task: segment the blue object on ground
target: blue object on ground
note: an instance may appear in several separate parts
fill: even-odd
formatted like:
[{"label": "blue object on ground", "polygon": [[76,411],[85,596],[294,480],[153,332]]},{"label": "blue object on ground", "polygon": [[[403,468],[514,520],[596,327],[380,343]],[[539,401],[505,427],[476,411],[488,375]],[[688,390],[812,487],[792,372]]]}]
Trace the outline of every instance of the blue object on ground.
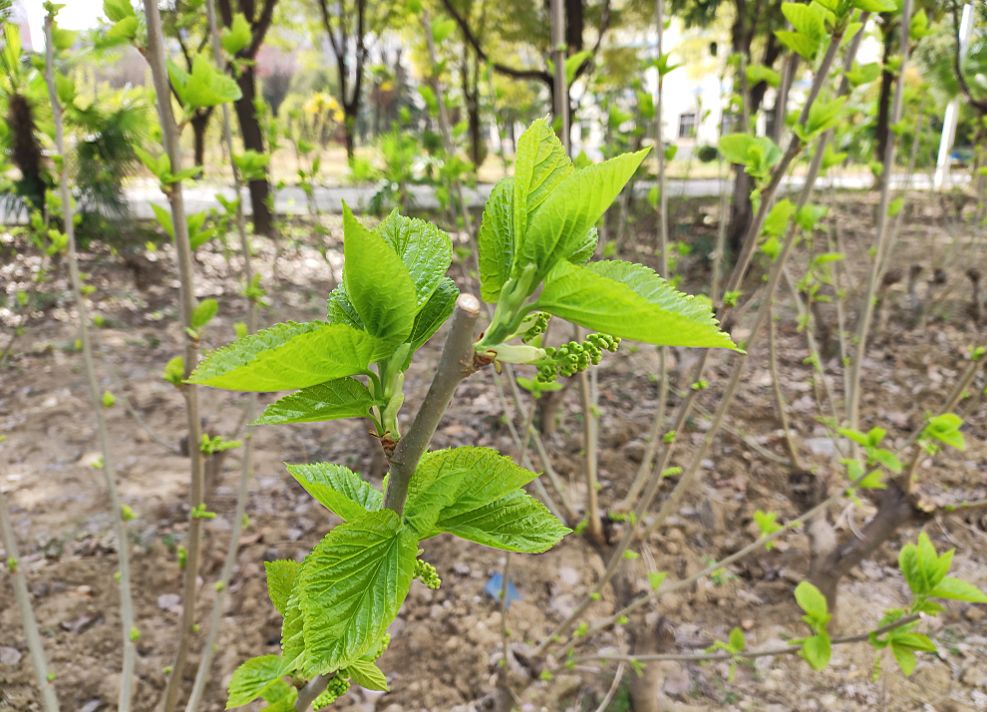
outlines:
[{"label": "blue object on ground", "polygon": [[[499,603],[503,587],[503,575],[499,572],[494,572],[490,577],[484,588],[485,593]],[[510,579],[508,579],[506,593],[505,608],[509,608],[511,603],[516,600],[520,600],[521,596]]]}]

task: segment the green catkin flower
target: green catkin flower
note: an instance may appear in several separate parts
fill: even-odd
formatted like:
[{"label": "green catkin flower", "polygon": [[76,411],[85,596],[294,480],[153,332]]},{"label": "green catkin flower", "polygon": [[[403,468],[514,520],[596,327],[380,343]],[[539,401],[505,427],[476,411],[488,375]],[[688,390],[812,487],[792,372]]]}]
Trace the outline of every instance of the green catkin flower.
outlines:
[{"label": "green catkin flower", "polygon": [[544,312],[538,312],[533,315],[534,322],[524,333],[521,337],[522,342],[527,344],[533,341],[546,332],[551,315]]},{"label": "green catkin flower", "polygon": [[324,709],[330,705],[337,699],[346,693],[350,686],[349,679],[344,677],[337,673],[328,681],[326,690],[319,695],[312,703],[313,709],[318,710]]},{"label": "green catkin flower", "polygon": [[374,660],[380,657],[386,650],[391,640],[390,634],[386,633],[382,637],[378,646],[369,657]]},{"label": "green catkin flower", "polygon": [[592,365],[598,365],[602,360],[603,351],[615,352],[619,346],[620,338],[600,333],[591,333],[582,343],[571,341],[560,346],[556,349],[550,348],[545,349],[549,362],[539,366],[537,377],[538,382],[548,383],[555,381],[559,375],[569,377],[586,370]]},{"label": "green catkin flower", "polygon": [[416,559],[415,566],[414,577],[419,579],[428,588],[434,590],[438,589],[442,583],[435,567],[421,559]]}]

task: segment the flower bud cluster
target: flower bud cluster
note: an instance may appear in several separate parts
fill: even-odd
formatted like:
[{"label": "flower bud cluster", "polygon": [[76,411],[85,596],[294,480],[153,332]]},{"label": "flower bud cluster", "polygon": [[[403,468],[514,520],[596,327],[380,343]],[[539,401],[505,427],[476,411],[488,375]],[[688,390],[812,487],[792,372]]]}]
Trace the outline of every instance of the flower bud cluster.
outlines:
[{"label": "flower bud cluster", "polygon": [[600,333],[590,333],[582,343],[571,341],[556,348],[545,348],[549,362],[539,365],[537,380],[544,383],[554,382],[559,375],[569,377],[587,369],[592,365],[597,365],[601,362],[603,351],[615,352],[619,346],[620,338]]},{"label": "flower bud cluster", "polygon": [[320,710],[329,706],[337,699],[346,693],[350,686],[349,679],[337,673],[328,681],[326,689],[313,701],[312,705],[314,710]]},{"label": "flower bud cluster", "polygon": [[442,583],[435,567],[429,563],[421,559],[417,559],[415,563],[414,577],[419,579],[427,588],[434,590],[438,589]]},{"label": "flower bud cluster", "polygon": [[391,635],[386,632],[379,642],[378,646],[367,657],[374,660],[378,659],[386,650],[391,640]]},{"label": "flower bud cluster", "polygon": [[546,332],[551,316],[551,315],[545,312],[537,312],[530,317],[533,321],[521,337],[522,343],[530,343]]}]

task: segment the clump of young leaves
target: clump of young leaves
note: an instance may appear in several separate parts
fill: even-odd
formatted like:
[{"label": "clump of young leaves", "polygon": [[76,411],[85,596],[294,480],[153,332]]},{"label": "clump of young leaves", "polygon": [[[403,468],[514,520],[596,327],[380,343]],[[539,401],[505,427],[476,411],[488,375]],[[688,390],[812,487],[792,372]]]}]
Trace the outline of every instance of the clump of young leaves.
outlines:
[{"label": "clump of young leaves", "polygon": [[[440,585],[439,572],[419,558],[424,541],[444,533],[505,551],[538,554],[557,544],[570,530],[523,490],[537,475],[493,450],[476,446],[426,452],[414,467],[402,513],[385,507],[386,492],[344,466],[328,463],[290,464],[287,470],[310,495],[344,521],[320,540],[304,560],[267,562],[269,598],[283,617],[281,654],[255,657],[238,668],[230,684],[228,708],[265,698],[269,710],[290,709],[298,695],[294,683],[328,675],[337,694],[350,682],[372,689],[387,689],[386,677],[374,663],[390,642],[387,633],[416,577],[429,587]],[[542,366],[552,355],[534,343],[551,314],[602,333],[588,337],[581,351],[588,366],[623,337],[661,345],[736,348],[728,335],[720,331],[707,302],[680,293],[646,266],[621,261],[588,262],[596,247],[596,223],[644,158],[645,150],[576,170],[546,120],[537,122],[520,137],[515,177],[498,183],[486,207],[479,240],[482,296],[497,305],[495,315],[474,347],[477,365],[502,361]],[[258,423],[279,424],[367,417],[389,457],[401,439],[397,416],[405,400],[404,379],[414,355],[452,314],[460,291],[446,273],[453,257],[450,237],[430,223],[393,213],[371,230],[344,207],[344,266],[341,284],[329,294],[326,321],[279,323],[210,353],[191,375],[190,382],[237,391],[295,391],[268,406]]]},{"label": "clump of young leaves", "polygon": [[[894,12],[899,9],[894,0],[816,0],[808,3],[786,2],[781,4],[781,11],[793,28],[774,31],[775,36],[780,44],[812,65],[834,47],[833,42],[846,42],[864,27],[859,20],[861,12]],[[751,196],[754,205],[759,208],[762,190],[769,181],[773,170],[786,156],[779,146],[769,138],[746,132],[722,135],[718,143],[719,152],[728,162],[742,167],[754,180],[756,187]],[[793,137],[798,142],[791,147],[800,149],[828,130],[835,127],[845,115],[846,97],[829,97],[824,90],[819,96],[815,97],[802,114],[791,119]],[[748,80],[763,80],[771,84],[781,80],[765,68],[755,65],[747,70]]]},{"label": "clump of young leaves", "polygon": [[846,458],[841,461],[847,468],[849,478],[861,489],[886,489],[884,470],[899,476],[903,469],[902,463],[894,452],[880,446],[888,431],[880,427],[875,427],[864,433],[848,428],[839,428],[836,432],[861,447],[864,455],[863,465],[857,458]]},{"label": "clump of young leaves", "polygon": [[546,121],[537,121],[520,137],[514,176],[497,182],[485,207],[479,234],[481,297],[496,306],[493,320],[477,346],[477,352],[503,362],[534,363],[546,356],[543,350],[532,350],[508,343],[526,333],[528,316],[542,311],[607,335],[655,344],[716,348],[736,348],[729,336],[720,330],[706,301],[677,292],[667,281],[643,265],[620,260],[589,261],[597,246],[596,224],[641,163],[649,149],[622,155],[599,164],[576,169]]},{"label": "clump of young leaves", "polygon": [[736,667],[742,655],[747,648],[746,638],[742,630],[737,627],[733,627],[730,631],[726,640],[720,641],[715,641],[711,646],[706,649],[706,653],[714,653],[720,651],[727,653],[733,656],[728,669],[727,680],[732,682],[736,671]]},{"label": "clump of young leaves", "polygon": [[[953,600],[978,604],[987,604],[987,595],[969,582],[949,576],[954,549],[938,555],[928,535],[921,531],[916,543],[908,543],[900,550],[899,567],[912,593],[912,599],[908,607],[888,609],[878,623],[877,629],[867,637],[869,642],[876,650],[890,649],[902,672],[907,676],[915,670],[917,651],[936,652],[936,645],[928,636],[915,630],[920,622],[919,615],[936,616],[944,610],[939,600]],[[831,616],[825,596],[810,582],[802,582],[795,589],[795,599],[805,614],[802,619],[814,634],[791,642],[802,645],[801,656],[816,670],[824,669],[830,661],[832,642],[827,629]]]},{"label": "clump of young leaves", "polygon": [[[954,550],[938,554],[927,534],[921,532],[916,543],[905,544],[899,555],[899,567],[912,593],[912,601],[907,608],[892,609],[886,612],[879,625],[885,626],[913,614],[937,615],[945,609],[937,600],[950,600],[987,605],[987,595],[971,584],[961,579],[949,576]],[[870,643],[877,650],[889,648],[903,673],[910,676],[916,665],[915,653],[919,651],[936,652],[936,646],[928,636],[915,632],[917,621],[893,629],[884,635],[870,635]]]},{"label": "clump of young leaves", "polygon": [[802,581],[795,589],[796,602],[804,612],[802,619],[812,631],[813,635],[792,641],[802,646],[801,655],[815,671],[823,669],[828,665],[831,654],[831,639],[828,632],[827,626],[832,617],[828,610],[828,605],[825,597],[817,587],[806,581]]}]

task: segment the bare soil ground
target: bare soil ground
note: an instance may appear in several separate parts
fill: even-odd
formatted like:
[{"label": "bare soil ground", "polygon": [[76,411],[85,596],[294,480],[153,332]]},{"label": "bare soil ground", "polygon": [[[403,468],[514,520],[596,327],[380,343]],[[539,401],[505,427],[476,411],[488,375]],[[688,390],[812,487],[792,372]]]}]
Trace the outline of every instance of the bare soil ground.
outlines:
[{"label": "bare soil ground", "polygon": [[[90,712],[113,709],[119,672],[116,558],[104,488],[93,466],[98,456],[63,268],[46,291],[57,295],[35,313],[0,374],[0,483],[11,502],[21,553],[63,708]],[[175,311],[177,288],[170,248],[128,262],[96,243],[83,262],[94,286],[93,306],[106,322],[96,333],[103,386],[119,398],[108,414],[122,498],[139,516],[130,526],[140,631],[136,710],[154,709],[172,659],[181,600],[176,548],[185,540],[189,467],[181,452],[185,418],[180,394],[160,377],[163,366],[181,347]],[[987,609],[958,603],[923,628],[939,643],[939,655],[923,655],[910,679],[865,644],[837,648],[830,669],[816,674],[798,657],[766,658],[731,671],[728,664],[661,663],[661,710],[926,710],[963,712],[987,709]],[[903,282],[890,288],[887,325],[875,338],[865,365],[864,423],[885,427],[898,447],[942,400],[961,370],[964,354],[985,335],[968,316],[968,266],[987,271],[984,235],[943,217],[940,204],[926,200],[910,209],[891,267],[945,270],[947,282],[933,289],[927,322],[914,324]],[[335,521],[285,474],[282,462],[334,461],[379,479],[383,463],[377,444],[358,421],[266,427],[254,431],[255,464],[238,566],[227,600],[213,673],[203,710],[223,710],[226,683],[237,664],[252,655],[277,651],[281,620],[266,598],[263,560],[302,557]],[[350,692],[337,706],[370,711],[476,709],[490,699],[502,649],[499,605],[484,590],[492,573],[504,571],[504,555],[479,546],[443,538],[428,542],[425,554],[444,578],[438,592],[414,584],[381,667],[389,673],[392,693]],[[758,348],[730,418],[730,433],[717,440],[701,481],[678,516],[629,565],[682,577],[756,538],[755,509],[778,511],[782,521],[800,513],[789,492],[788,468],[759,451],[783,455],[766,355]],[[791,592],[807,569],[806,537],[797,533],[697,585],[694,590],[665,597],[648,622],[661,613],[676,633],[675,651],[693,652],[741,625],[751,647],[783,642],[802,633]],[[602,414],[601,499],[606,506],[620,499],[637,469],[657,401],[655,350],[628,344],[598,370]],[[573,608],[602,569],[600,558],[575,535],[542,557],[511,556],[510,577],[521,596],[508,611],[512,640],[538,641]],[[272,244],[258,240],[258,263],[273,302],[261,321],[321,319],[330,280],[324,259],[311,244],[281,254],[275,276]],[[804,339],[787,307],[778,323],[781,371],[804,466],[834,473],[833,443],[818,420]],[[966,452],[950,452],[921,467],[923,493],[934,502],[987,497],[987,409],[981,396],[967,405]],[[907,588],[896,567],[896,550],[916,533],[911,528],[850,576],[841,587],[838,628],[848,633],[871,629],[884,608],[907,602]],[[504,421],[504,404],[489,371],[464,383],[434,442],[435,447],[481,444],[517,454]],[[0,579],[0,710],[40,710],[20,621],[6,576]],[[614,668],[585,666],[517,690],[519,710],[594,710],[613,681]],[[199,620],[205,621],[228,540],[240,455],[232,450],[225,458],[209,504],[219,515],[207,524]],[[955,573],[987,589],[987,521],[972,516],[931,522],[925,527],[939,549],[956,547]],[[200,254],[198,297],[221,297],[220,314],[206,332],[208,346],[227,342],[243,312],[235,269],[217,248]],[[847,253],[850,321],[865,280],[864,248],[872,233],[874,205],[866,196],[830,196]],[[568,389],[558,432],[546,441],[556,467],[580,501],[580,425],[577,389]],[[242,421],[240,397],[209,390],[202,396],[209,431],[233,437]],[[681,211],[674,236],[701,247],[712,240],[707,207],[691,203]],[[428,345],[409,373],[406,418],[414,414],[438,355],[441,335]],[[22,289],[33,258],[12,254],[7,243],[0,268],[0,288]],[[717,354],[704,407],[714,408],[729,357]],[[840,514],[841,531],[859,527],[873,509],[867,501]],[[681,260],[687,288],[700,283],[702,257],[699,250]],[[634,259],[651,259],[651,226],[642,218]],[[624,638],[620,630],[588,642],[583,651],[614,649]],[[678,353],[672,385],[681,389],[692,354]],[[628,710],[628,671],[608,710]],[[683,442],[698,443],[709,424],[700,414]],[[826,368],[837,393],[843,393],[838,355]],[[614,610],[609,594],[591,610],[590,618]]]}]

